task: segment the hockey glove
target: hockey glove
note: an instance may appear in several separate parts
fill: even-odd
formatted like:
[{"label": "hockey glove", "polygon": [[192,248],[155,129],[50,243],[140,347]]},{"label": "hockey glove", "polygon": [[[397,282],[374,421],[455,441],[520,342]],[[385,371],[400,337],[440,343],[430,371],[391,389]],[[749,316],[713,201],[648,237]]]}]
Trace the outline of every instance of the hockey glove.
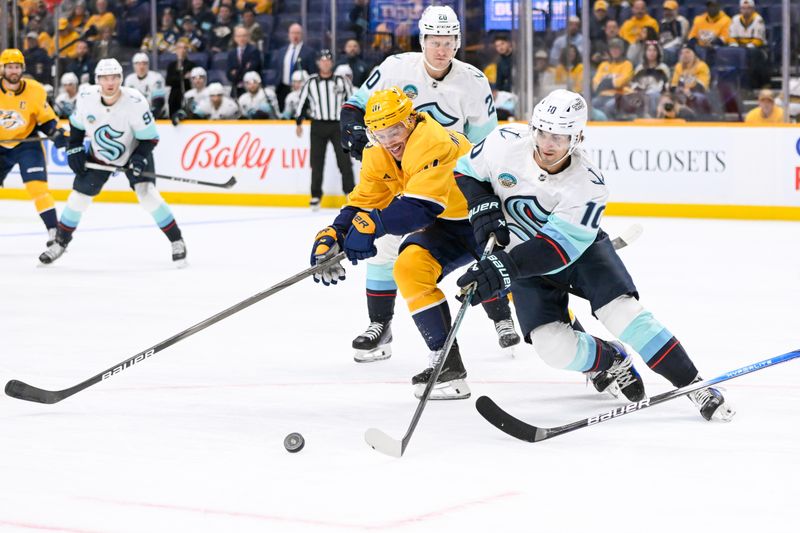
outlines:
[{"label": "hockey glove", "polygon": [[501,201],[499,197],[494,195],[488,195],[479,197],[469,204],[469,220],[472,225],[475,238],[480,249],[485,248],[491,234],[494,233],[496,238],[496,244],[502,247],[507,246],[510,241],[510,235],[504,215],[501,206]]},{"label": "hockey glove", "polygon": [[384,229],[379,210],[376,209],[368,213],[363,211],[356,214],[352,221],[352,225],[348,232],[344,242],[344,250],[348,258],[353,264],[357,264],[357,260],[363,260],[377,255],[377,250],[374,244],[374,240],[386,234]]},{"label": "hockey glove", "polygon": [[[340,252],[340,246],[339,242],[343,241],[341,234],[332,226],[328,226],[316,235],[312,250],[310,264],[314,266],[336,255]],[[322,282],[326,286],[333,284],[337,284],[337,281],[345,280],[345,270],[340,261],[314,274],[313,278],[316,283]]]},{"label": "hockey glove", "polygon": [[57,128],[54,132],[52,136],[52,140],[54,144],[57,149],[63,149],[67,147],[68,143],[68,138],[65,134],[65,130],[62,128]]},{"label": "hockey glove", "polygon": [[87,159],[87,155],[84,146],[80,145],[69,149],[66,152],[68,159],[68,164],[70,168],[75,174],[77,176],[83,175],[85,172],[85,167]]},{"label": "hockey glove", "polygon": [[365,147],[369,142],[365,127],[365,126],[357,124],[350,124],[342,128],[342,147],[345,152],[349,152],[354,158],[360,161],[362,158],[362,154]]},{"label": "hockey glove", "polygon": [[459,287],[465,288],[476,283],[475,296],[472,300],[472,305],[476,305],[483,301],[491,299],[509,290],[513,281],[518,275],[518,270],[510,255],[501,250],[490,255],[471,266],[456,282]]},{"label": "hockey glove", "polygon": [[141,176],[143,171],[145,171],[148,162],[147,157],[141,154],[134,153],[131,157],[128,165],[130,169],[126,174],[127,174],[129,178],[137,178]]}]

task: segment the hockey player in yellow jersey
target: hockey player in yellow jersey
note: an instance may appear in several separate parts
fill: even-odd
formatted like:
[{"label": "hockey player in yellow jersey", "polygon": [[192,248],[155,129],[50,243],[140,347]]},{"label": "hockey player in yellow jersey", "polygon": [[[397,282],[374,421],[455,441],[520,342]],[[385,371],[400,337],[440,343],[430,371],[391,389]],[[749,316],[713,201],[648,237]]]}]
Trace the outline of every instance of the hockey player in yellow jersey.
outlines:
[{"label": "hockey player in yellow jersey", "polygon": [[[406,235],[393,269],[394,278],[432,355],[442,349],[451,325],[451,317],[445,294],[436,286],[439,280],[452,271],[473,261],[480,254],[468,217],[467,203],[455,182],[454,171],[458,158],[470,151],[471,145],[464,135],[446,129],[425,113],[414,111],[411,100],[397,87],[374,92],[366,103],[365,122],[372,143],[364,149],[360,180],[334,222],[316,235],[311,255],[312,266],[343,251],[354,264],[377,254],[374,240],[386,235]],[[436,399],[462,399],[471,396],[457,342],[450,351],[431,398]],[[345,279],[345,271],[341,264],[335,264],[316,275],[314,280],[327,285]],[[429,367],[412,378],[416,396],[420,396],[433,370]]]},{"label": "hockey player in yellow jersey", "polygon": [[42,144],[38,142],[18,142],[21,140],[37,136],[37,132],[42,130],[47,136],[56,135],[55,141],[58,146],[65,146],[66,142],[62,132],[57,126],[57,118],[46,99],[46,91],[40,83],[32,79],[23,79],[22,75],[25,69],[24,57],[21,51],[16,49],[5,49],[0,56],[0,65],[3,71],[3,76],[0,80],[0,186],[14,166],[18,164],[24,185],[48,231],[48,246],[52,243],[56,233],[57,217],[54,200],[47,185],[46,159]]}]

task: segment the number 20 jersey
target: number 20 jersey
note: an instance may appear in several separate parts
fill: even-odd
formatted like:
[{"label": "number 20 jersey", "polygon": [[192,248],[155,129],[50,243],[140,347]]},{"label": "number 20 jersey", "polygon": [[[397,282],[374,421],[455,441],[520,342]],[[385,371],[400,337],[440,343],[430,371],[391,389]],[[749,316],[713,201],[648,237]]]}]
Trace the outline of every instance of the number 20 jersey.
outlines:
[{"label": "number 20 jersey", "polygon": [[148,103],[144,96],[136,90],[124,87],[119,88],[122,93],[118,101],[109,107],[102,102],[99,86],[93,85],[80,90],[74,111],[69,120],[72,127],[84,130],[90,142],[92,156],[100,161],[114,165],[125,166],[140,141],[157,141],[158,137],[155,122]]},{"label": "number 20 jersey", "polygon": [[571,154],[569,165],[559,173],[551,175],[538,166],[533,157],[534,144],[527,126],[511,124],[496,128],[483,142],[474,146],[470,153],[459,158],[455,172],[459,180],[472,178],[490,183],[494,192],[500,199],[511,236],[510,249],[540,234],[557,244],[565,263],[558,271],[575,261],[595,240],[609,194],[603,176],[584,151],[578,148]]}]

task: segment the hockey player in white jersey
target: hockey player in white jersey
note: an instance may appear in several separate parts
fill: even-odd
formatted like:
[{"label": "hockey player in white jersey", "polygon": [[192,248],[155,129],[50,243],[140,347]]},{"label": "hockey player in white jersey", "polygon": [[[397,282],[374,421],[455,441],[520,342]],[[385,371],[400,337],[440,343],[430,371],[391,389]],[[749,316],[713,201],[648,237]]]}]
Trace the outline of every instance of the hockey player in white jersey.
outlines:
[{"label": "hockey player in white jersey", "polygon": [[278,119],[278,103],[276,93],[272,87],[262,87],[261,82],[261,77],[257,72],[249,71],[243,77],[245,91],[239,96],[238,101],[241,117],[249,119]]},{"label": "hockey player in white jersey", "polygon": [[208,90],[208,99],[200,102],[196,105],[194,113],[198,118],[210,120],[227,120],[239,118],[239,108],[236,102],[226,94],[225,88],[220,83],[216,82],[209,85]]},{"label": "hockey player in white jersey", "polygon": [[134,55],[132,60],[134,71],[125,78],[124,85],[126,87],[135,89],[146,97],[154,117],[158,119],[169,117],[165,79],[161,73],[157,71],[150,70],[149,57],[144,53],[139,52]]},{"label": "hockey player in white jersey", "polygon": [[78,78],[73,72],[67,72],[62,75],[60,81],[61,90],[55,100],[54,109],[60,118],[67,118],[72,114],[77,100],[79,83]]},{"label": "hockey player in white jersey", "polygon": [[[586,373],[600,392],[615,382],[632,403],[646,396],[643,383],[622,343],[605,341],[572,327],[567,309],[569,289],[588,299],[594,314],[612,334],[635,349],[651,369],[679,388],[702,379],[680,342],[639,302],[637,289],[605,232],[599,226],[609,193],[602,174],[580,147],[587,118],[587,107],[582,95],[561,89],[548,94],[535,108],[528,127],[514,124],[496,128],[490,135],[459,160],[456,170],[457,183],[469,202],[476,241],[483,246],[494,233],[501,248],[474,265],[456,281],[462,288],[476,283],[476,293],[481,299],[512,290],[522,333],[545,362],[554,367]],[[707,387],[689,395],[705,419],[729,420],[735,414],[718,389]]]},{"label": "hockey player in white jersey", "polygon": [[[422,52],[401,53],[388,58],[375,69],[367,80],[342,107],[340,124],[343,148],[359,160],[368,141],[364,124],[365,105],[370,95],[375,91],[397,86],[411,99],[416,111],[425,113],[447,128],[463,133],[472,143],[480,142],[498,123],[488,79],[479,70],[454,58],[461,44],[460,24],[455,12],[448,6],[429,6],[423,13],[419,22],[419,33]],[[402,237],[389,235],[377,241],[378,254],[367,261],[366,297],[370,323],[367,329],[353,341],[356,361],[365,362],[385,359],[391,356],[391,324],[398,289],[392,274]],[[484,308],[494,323],[500,346],[506,348],[519,343],[520,339],[515,331],[507,297],[484,302]]]},{"label": "hockey player in white jersey", "polygon": [[302,90],[302,86],[309,77],[306,71],[302,70],[297,70],[291,75],[292,90],[287,96],[284,102],[284,108],[281,114],[280,118],[285,119],[294,119],[297,113],[297,109],[300,103],[300,97]]},{"label": "hockey player in white jersey", "polygon": [[[179,228],[169,207],[155,188],[155,178],[144,176],[143,172],[154,173],[153,151],[159,139],[152,113],[144,96],[134,89],[122,87],[122,68],[116,59],[104,59],[99,61],[95,70],[97,85],[86,86],[80,90],[75,110],[70,117],[70,133],[67,154],[69,166],[75,174],[72,191],[62,212],[54,242],[38,259],[48,265],[63,255],[83,214],[111,176],[112,172],[86,168],[87,159],[102,164],[125,167],[127,179],[140,204],[152,217],[171,243],[173,261],[179,266],[185,265],[186,247]],[[84,149],[84,138],[89,137],[89,152]]]},{"label": "hockey player in white jersey", "polygon": [[190,73],[190,80],[192,88],[184,94],[183,108],[188,113],[190,117],[193,116],[197,105],[201,102],[208,99],[207,71],[202,67],[194,67]]}]

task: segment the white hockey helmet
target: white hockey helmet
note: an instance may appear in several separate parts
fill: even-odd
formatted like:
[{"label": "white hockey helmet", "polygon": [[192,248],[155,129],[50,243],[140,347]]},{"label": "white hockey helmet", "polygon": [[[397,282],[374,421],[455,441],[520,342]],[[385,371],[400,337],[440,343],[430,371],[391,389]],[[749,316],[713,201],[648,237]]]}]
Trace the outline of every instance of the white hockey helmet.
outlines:
[{"label": "white hockey helmet", "polygon": [[95,76],[117,75],[121,78],[123,74],[123,70],[121,65],[116,59],[112,58],[107,58],[99,61],[96,66],[95,71]]},{"label": "white hockey helmet", "polygon": [[208,87],[208,96],[225,96],[225,90],[222,84],[218,82],[213,82]]},{"label": "white hockey helmet", "polygon": [[141,63],[148,63],[148,65],[150,61],[148,55],[142,52],[141,52],[134,54],[134,55],[132,59],[132,64]]},{"label": "white hockey helmet", "polygon": [[569,135],[570,139],[568,152],[565,157],[571,154],[577,147],[583,138],[582,134],[588,119],[588,108],[585,100],[580,94],[563,89],[558,89],[553,91],[540,101],[535,107],[530,120],[529,126],[535,143],[535,132],[539,130],[559,135]]},{"label": "white hockey helmet", "polygon": [[194,78],[199,77],[207,78],[207,71],[202,67],[194,67],[190,72],[190,78]]},{"label": "white hockey helmet", "polygon": [[455,51],[459,50],[461,43],[460,23],[456,14],[452,8],[448,6],[428,6],[422,14],[418,24],[421,49],[424,53],[425,47],[425,37],[429,35],[452,35],[456,36],[456,44]]},{"label": "white hockey helmet", "polygon": [[79,85],[79,81],[77,75],[72,72],[67,72],[62,75],[60,79],[60,83],[62,86],[69,85],[75,85],[76,87]]},{"label": "white hockey helmet", "polygon": [[296,70],[292,73],[291,80],[291,81],[295,81],[304,82],[308,79],[309,75],[308,74],[305,70]]},{"label": "white hockey helmet", "polygon": [[243,79],[244,83],[252,82],[256,82],[260,84],[262,80],[260,75],[258,72],[254,71],[249,71],[244,74]]}]

